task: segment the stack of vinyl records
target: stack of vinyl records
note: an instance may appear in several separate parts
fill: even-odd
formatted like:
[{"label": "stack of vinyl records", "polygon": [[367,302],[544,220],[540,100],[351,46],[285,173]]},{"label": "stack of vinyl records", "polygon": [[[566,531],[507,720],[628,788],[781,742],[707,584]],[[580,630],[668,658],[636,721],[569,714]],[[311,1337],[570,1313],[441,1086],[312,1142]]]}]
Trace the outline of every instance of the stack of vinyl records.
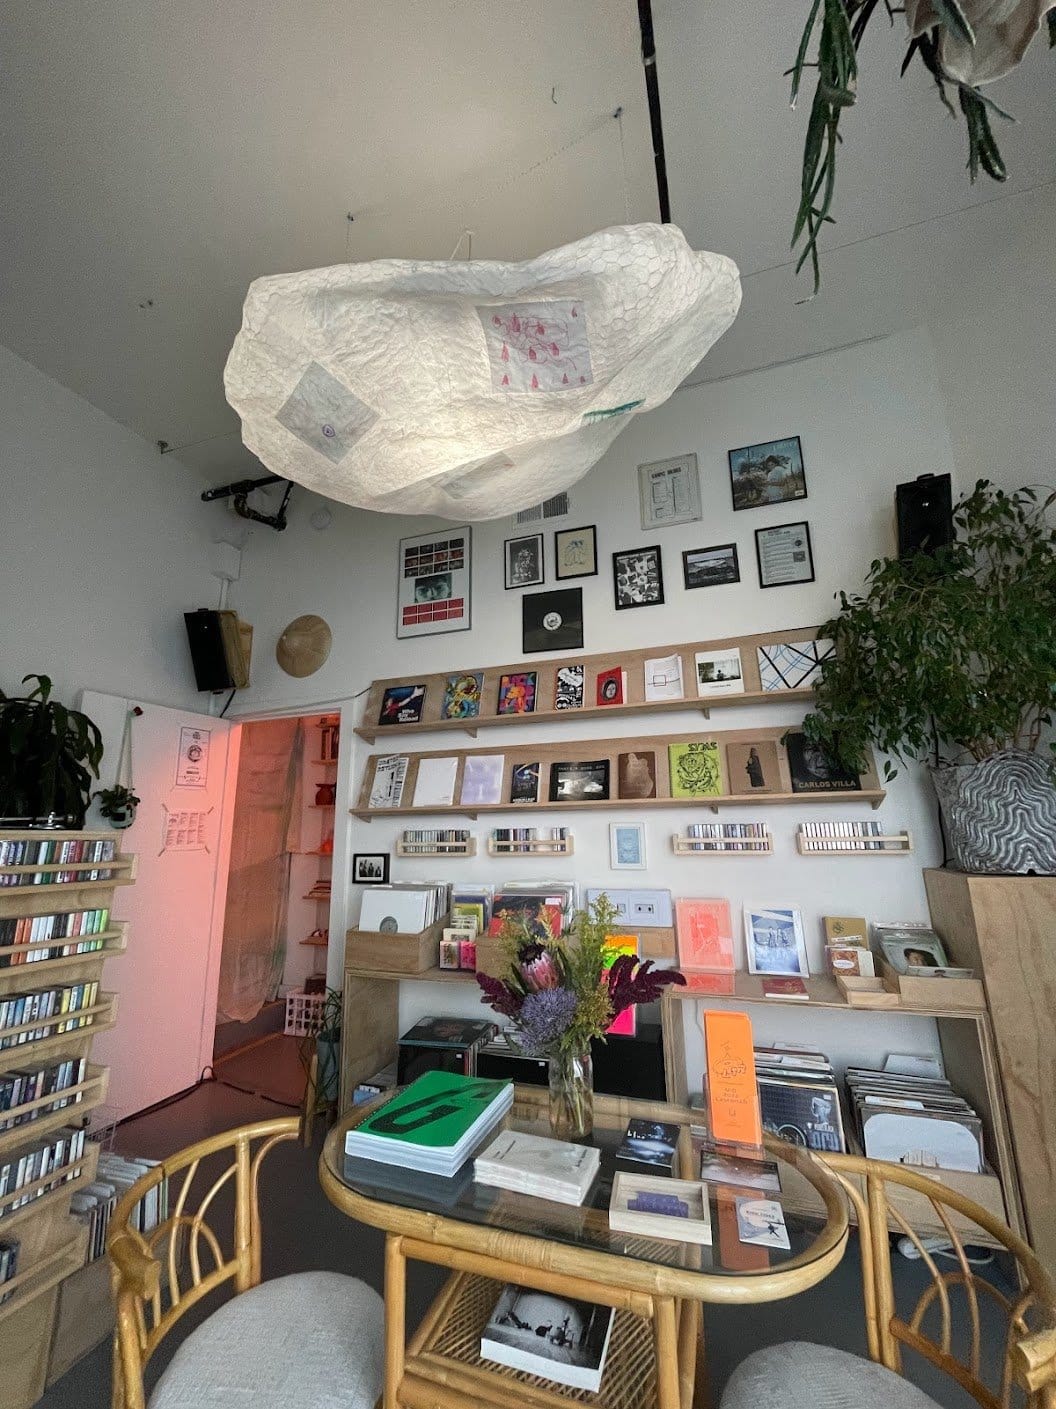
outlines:
[{"label": "stack of vinyl records", "polygon": [[449,912],[451,886],[445,882],[407,882],[382,885],[372,885],[364,891],[361,907],[359,926],[364,931],[417,934],[439,921]]},{"label": "stack of vinyl records", "polygon": [[502,1132],[474,1162],[474,1174],[477,1182],[570,1205],[581,1205],[596,1176],[600,1163],[600,1150],[594,1148],[509,1130]]},{"label": "stack of vinyl records", "polygon": [[429,1071],[366,1116],[363,1122],[345,1135],[345,1154],[447,1177],[455,1174],[478,1145],[497,1128],[513,1103],[514,1089],[512,1082],[482,1080],[442,1071]]},{"label": "stack of vinyl records", "polygon": [[754,1049],[762,1119],[765,1130],[795,1144],[819,1151],[844,1152],[846,1147],[838,1084],[831,1063],[824,1054],[809,1048],[758,1048]]},{"label": "stack of vinyl records", "polygon": [[452,887],[451,900],[451,925],[458,925],[467,920],[474,921],[478,934],[487,934],[492,915],[492,904],[495,887],[489,884],[461,884]]},{"label": "stack of vinyl records", "polygon": [[871,1158],[909,1165],[978,1173],[985,1168],[981,1118],[944,1077],[909,1075],[865,1068],[847,1068],[847,1082],[857,1131],[864,1153]]},{"label": "stack of vinyl records", "polygon": [[575,882],[569,880],[511,881],[499,887],[492,901],[492,916],[489,932],[494,934],[500,931],[504,917],[523,918],[531,929],[538,928],[540,938],[544,938],[545,932],[539,922],[540,911],[544,909],[553,931],[560,933],[567,929],[576,908],[577,887]]}]

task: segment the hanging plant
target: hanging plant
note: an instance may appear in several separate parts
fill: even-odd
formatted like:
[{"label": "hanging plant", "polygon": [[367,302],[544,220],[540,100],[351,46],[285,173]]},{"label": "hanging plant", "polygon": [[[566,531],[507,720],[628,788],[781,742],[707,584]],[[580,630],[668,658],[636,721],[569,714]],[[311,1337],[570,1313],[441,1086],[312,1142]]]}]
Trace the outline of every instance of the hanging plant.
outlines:
[{"label": "hanging plant", "polygon": [[100,790],[94,795],[99,801],[101,815],[115,827],[121,829],[130,826],[135,819],[135,811],[141,801],[131,788],[119,784],[107,789]]},{"label": "hanging plant", "polygon": [[[1040,28],[1047,22],[1050,46],[1056,46],[1056,0],[907,0],[902,8],[882,0],[883,7],[893,25],[897,14],[905,14],[910,39],[901,70],[903,75],[916,57],[926,67],[948,112],[955,117],[954,97],[965,121],[968,139],[968,169],[973,183],[980,171],[998,182],[1008,177],[991,124],[991,116],[1015,120],[982,92],[980,86],[1002,77],[1018,65]],[[865,34],[881,0],[813,0],[791,73],[792,107],[796,105],[805,68],[816,67],[818,78],[805,140],[800,199],[792,240],[793,249],[802,241],[796,272],[810,259],[816,293],[820,286],[818,238],[824,224],[831,223],[842,113],[857,101],[858,55]],[[819,36],[815,61],[807,61],[815,31]]]}]

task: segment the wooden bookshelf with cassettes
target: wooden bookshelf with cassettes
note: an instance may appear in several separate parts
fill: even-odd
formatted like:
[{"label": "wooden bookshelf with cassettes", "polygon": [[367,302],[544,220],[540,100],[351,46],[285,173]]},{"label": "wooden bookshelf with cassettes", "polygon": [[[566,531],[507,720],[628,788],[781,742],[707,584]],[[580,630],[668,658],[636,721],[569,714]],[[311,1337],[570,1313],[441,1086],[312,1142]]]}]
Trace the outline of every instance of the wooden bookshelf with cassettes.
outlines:
[{"label": "wooden bookshelf with cassettes", "polygon": [[[89,1112],[106,1100],[110,1069],[88,1062],[94,1037],[115,1025],[118,998],[103,990],[103,963],[127,948],[127,925],[111,917],[116,888],[134,884],[137,858],[120,854],[118,833],[111,831],[0,831],[0,857],[9,857],[22,844],[35,859],[0,865],[0,1023],[0,1076],[85,1058],[83,1075],[73,1084],[5,1109],[0,1137],[0,1169],[12,1154],[55,1135],[62,1127],[83,1128]],[[44,1392],[61,1283],[84,1265],[88,1229],[70,1215],[71,1196],[94,1180],[99,1148],[88,1140],[79,1156],[29,1183],[0,1194],[0,1241],[18,1241],[17,1274],[0,1287],[0,1354],[5,1409],[29,1409]],[[27,1018],[26,995],[61,989],[53,1009]],[[112,843],[115,855],[90,859],[83,844]],[[37,847],[52,845],[44,860],[37,859]],[[46,917],[60,917],[47,934]],[[24,1123],[7,1125],[18,1116]]]}]

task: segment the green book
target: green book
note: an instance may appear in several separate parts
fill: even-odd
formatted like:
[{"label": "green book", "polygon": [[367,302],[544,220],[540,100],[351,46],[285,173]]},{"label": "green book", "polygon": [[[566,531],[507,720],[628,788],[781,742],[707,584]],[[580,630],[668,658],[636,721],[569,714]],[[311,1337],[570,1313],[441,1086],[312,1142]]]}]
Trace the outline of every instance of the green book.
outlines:
[{"label": "green book", "polygon": [[714,739],[704,741],[673,744],[669,745],[669,760],[672,797],[690,799],[717,796],[722,794],[722,787],[719,745]]},{"label": "green book", "polygon": [[487,1110],[512,1085],[509,1081],[481,1079],[440,1071],[431,1071],[424,1074],[365,1119],[350,1135],[367,1136],[408,1145],[443,1150],[457,1146]]}]

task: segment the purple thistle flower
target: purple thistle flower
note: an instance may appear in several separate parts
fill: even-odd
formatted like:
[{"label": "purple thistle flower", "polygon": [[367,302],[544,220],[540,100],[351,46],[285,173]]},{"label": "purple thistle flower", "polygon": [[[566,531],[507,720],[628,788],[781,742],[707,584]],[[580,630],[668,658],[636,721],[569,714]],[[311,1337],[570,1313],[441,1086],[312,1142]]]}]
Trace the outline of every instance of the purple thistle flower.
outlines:
[{"label": "purple thistle flower", "polygon": [[525,997],[519,1016],[521,1031],[521,1046],[527,1055],[548,1055],[548,1051],[557,1043],[574,1021],[579,1001],[574,992],[563,988],[551,988],[529,994]]}]

